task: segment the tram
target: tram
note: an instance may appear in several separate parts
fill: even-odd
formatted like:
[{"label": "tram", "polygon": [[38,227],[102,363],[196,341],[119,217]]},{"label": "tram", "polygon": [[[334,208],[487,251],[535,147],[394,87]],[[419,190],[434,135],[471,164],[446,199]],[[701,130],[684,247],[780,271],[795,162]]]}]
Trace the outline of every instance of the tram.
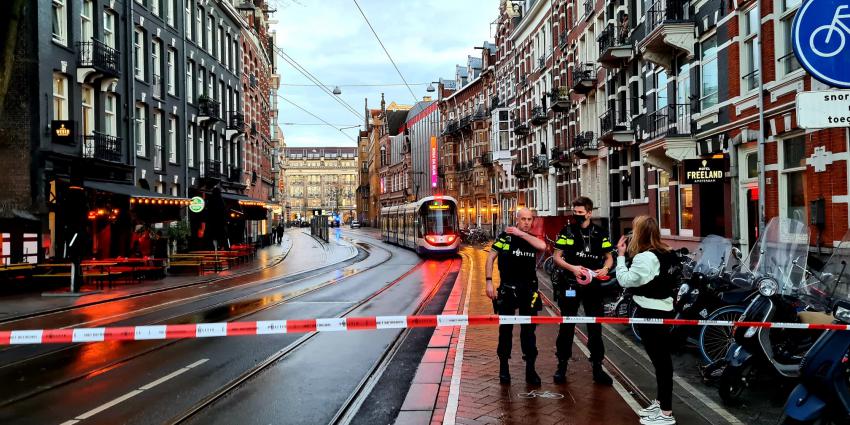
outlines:
[{"label": "tram", "polygon": [[445,196],[430,196],[413,203],[381,208],[381,223],[382,241],[391,243],[415,250],[419,254],[452,254],[457,252],[460,244],[457,214],[457,201],[451,197]]}]

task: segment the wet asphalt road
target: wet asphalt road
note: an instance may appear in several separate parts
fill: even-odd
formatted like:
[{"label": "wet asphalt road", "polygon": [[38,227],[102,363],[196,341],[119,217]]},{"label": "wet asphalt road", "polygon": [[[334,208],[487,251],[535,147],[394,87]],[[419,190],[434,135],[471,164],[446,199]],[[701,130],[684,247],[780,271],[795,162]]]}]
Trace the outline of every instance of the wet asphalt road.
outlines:
[{"label": "wet asphalt road", "polygon": [[[42,424],[47,423],[166,423],[266,359],[297,341],[303,334],[199,339],[162,342],[111,342],[71,346],[31,347],[1,351],[0,380],[5,383],[0,389],[0,423]],[[459,260],[421,261],[414,253],[358,236],[363,241],[360,256],[303,279],[274,279],[199,298],[189,303],[179,302],[147,312],[146,307],[157,306],[157,300],[149,299],[144,307],[135,299],[96,306],[101,309],[55,316],[33,325],[71,324],[96,318],[114,310],[118,316],[109,324],[182,323],[225,321],[241,316],[240,321],[337,317],[393,281],[392,286],[350,312],[355,316],[412,314],[437,284],[451,282],[448,265]],[[318,334],[191,420],[198,423],[325,423],[333,417],[399,334],[398,330]],[[281,302],[292,292],[322,285],[326,286],[287,302]],[[305,249],[303,258],[291,254],[287,261],[309,263],[314,251]],[[212,292],[211,287],[191,289]],[[34,395],[13,403],[27,393]],[[261,307],[263,311],[244,315]],[[68,379],[83,377],[63,384]]]}]

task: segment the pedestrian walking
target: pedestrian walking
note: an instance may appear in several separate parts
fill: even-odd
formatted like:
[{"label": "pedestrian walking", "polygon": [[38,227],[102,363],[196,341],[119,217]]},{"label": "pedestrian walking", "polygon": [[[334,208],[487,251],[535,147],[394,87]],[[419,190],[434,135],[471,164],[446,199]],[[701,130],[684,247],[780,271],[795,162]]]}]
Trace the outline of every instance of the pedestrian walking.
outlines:
[{"label": "pedestrian walking", "polygon": [[[544,241],[529,233],[534,219],[533,214],[529,209],[519,208],[515,214],[516,225],[508,227],[496,239],[492,245],[486,263],[486,294],[493,301],[495,313],[501,315],[512,315],[535,316],[542,308],[542,302],[538,289],[538,282],[536,276],[536,254],[546,248]],[[541,380],[535,369],[535,363],[538,352],[536,344],[535,329],[536,325],[522,323],[520,333],[521,348],[526,365],[526,383],[540,386]],[[497,352],[500,363],[499,379],[501,384],[510,384],[510,377],[508,361],[511,357],[513,325],[500,325]],[[500,277],[500,284],[496,290],[493,285],[493,264],[497,260]]]},{"label": "pedestrian walking", "polygon": [[[573,200],[573,223],[566,225],[561,231],[556,239],[553,257],[556,266],[568,271],[561,274],[560,282],[553,282],[555,297],[563,316],[575,316],[581,303],[584,308],[584,315],[594,317],[602,316],[604,311],[601,280],[606,278],[613,264],[613,246],[609,239],[608,230],[591,222],[593,203],[591,199],[582,196]],[[588,342],[594,382],[605,385],[612,385],[614,380],[603,370],[604,348],[600,324],[587,324]],[[568,365],[571,358],[575,328],[575,324],[561,324],[556,342],[558,365],[553,377],[554,383],[565,383]]]},{"label": "pedestrian walking", "polygon": [[[654,218],[647,216],[638,216],[633,221],[633,233],[630,239],[625,236],[621,237],[617,245],[617,260],[616,273],[619,284],[625,288],[631,288],[637,308],[635,317],[659,319],[671,318],[675,315],[672,295],[676,286],[679,263],[674,252],[662,242],[658,223]],[[657,397],[650,406],[639,411],[640,423],[646,425],[672,425],[676,423],[672,413],[673,367],[670,348],[673,344],[668,327],[660,325],[636,325],[647,353],[655,369],[657,385]]]}]

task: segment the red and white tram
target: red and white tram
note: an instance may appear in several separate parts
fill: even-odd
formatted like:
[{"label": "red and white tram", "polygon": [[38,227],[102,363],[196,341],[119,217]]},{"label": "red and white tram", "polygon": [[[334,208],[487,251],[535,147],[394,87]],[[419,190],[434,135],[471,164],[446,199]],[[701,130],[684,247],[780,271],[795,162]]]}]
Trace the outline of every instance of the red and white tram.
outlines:
[{"label": "red and white tram", "polygon": [[381,208],[381,228],[383,241],[395,244],[415,250],[418,254],[450,254],[457,253],[460,243],[457,215],[457,201],[449,196],[430,196],[413,203]]}]

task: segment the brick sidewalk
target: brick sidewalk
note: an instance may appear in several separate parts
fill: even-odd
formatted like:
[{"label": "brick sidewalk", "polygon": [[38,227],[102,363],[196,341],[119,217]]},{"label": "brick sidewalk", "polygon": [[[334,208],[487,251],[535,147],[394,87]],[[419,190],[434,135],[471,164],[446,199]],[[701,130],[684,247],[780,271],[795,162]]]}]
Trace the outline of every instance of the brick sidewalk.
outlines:
[{"label": "brick sidewalk", "polygon": [[[537,344],[540,352],[536,368],[544,383],[538,388],[528,386],[524,379],[524,365],[519,344],[519,326],[515,327],[512,357],[510,361],[512,380],[511,386],[500,385],[498,378],[499,362],[495,352],[498,338],[498,327],[437,328],[397,419],[396,424],[429,424],[451,423],[475,425],[480,424],[637,424],[638,419],[632,408],[614,388],[595,385],[591,378],[591,367],[579,347],[573,347],[576,355],[570,365],[567,384],[552,384],[552,377],[557,363],[554,353],[554,343],[558,329],[556,325],[537,326]],[[463,252],[473,259],[474,269],[469,294],[465,292],[469,281],[469,261],[465,258],[463,270],[444,309],[444,314],[463,314],[466,296],[470,295],[468,310],[469,315],[492,314],[492,303],[485,295],[484,270],[486,251],[467,249]],[[463,342],[462,364],[456,400],[450,400],[451,387],[457,352]],[[555,393],[564,398],[522,398],[531,391]],[[456,409],[455,414],[446,413]]]}]

